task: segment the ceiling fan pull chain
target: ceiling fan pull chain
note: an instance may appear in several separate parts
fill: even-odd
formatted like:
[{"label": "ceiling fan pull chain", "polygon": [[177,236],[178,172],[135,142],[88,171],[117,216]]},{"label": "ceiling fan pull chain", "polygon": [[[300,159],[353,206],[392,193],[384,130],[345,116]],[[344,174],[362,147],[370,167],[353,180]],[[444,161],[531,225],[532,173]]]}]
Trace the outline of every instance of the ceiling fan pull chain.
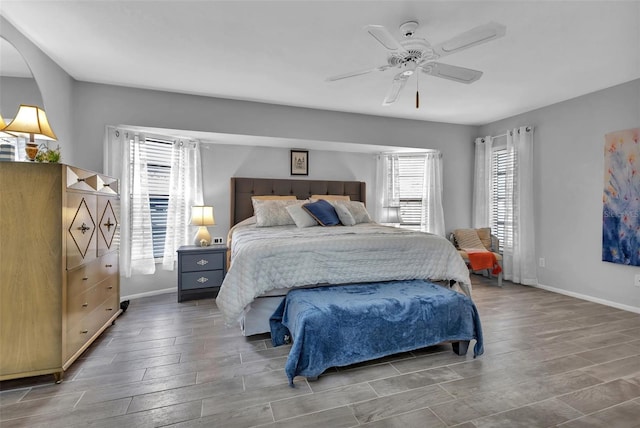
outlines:
[{"label": "ceiling fan pull chain", "polygon": [[416,109],[419,109],[419,73],[417,73],[416,76]]}]

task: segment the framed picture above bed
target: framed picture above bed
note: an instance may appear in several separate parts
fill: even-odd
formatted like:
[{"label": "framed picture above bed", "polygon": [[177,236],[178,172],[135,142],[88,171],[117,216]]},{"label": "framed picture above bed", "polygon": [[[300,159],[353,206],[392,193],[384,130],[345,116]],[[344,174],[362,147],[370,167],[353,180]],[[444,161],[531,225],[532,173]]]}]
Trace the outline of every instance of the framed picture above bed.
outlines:
[{"label": "framed picture above bed", "polygon": [[308,176],[309,168],[309,158],[308,151],[302,150],[290,150],[290,175],[299,175]]}]

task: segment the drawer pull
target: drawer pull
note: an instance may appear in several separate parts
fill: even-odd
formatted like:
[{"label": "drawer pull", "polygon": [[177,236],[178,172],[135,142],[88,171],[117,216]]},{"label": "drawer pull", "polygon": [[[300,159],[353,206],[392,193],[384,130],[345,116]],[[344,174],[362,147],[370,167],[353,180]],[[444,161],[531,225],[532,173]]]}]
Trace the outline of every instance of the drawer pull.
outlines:
[{"label": "drawer pull", "polygon": [[88,330],[83,330],[79,333],[83,334],[87,334],[88,332]]},{"label": "drawer pull", "polygon": [[80,233],[85,234],[88,230],[92,229],[90,227],[86,226],[87,225],[83,222],[81,226],[78,229],[82,232]]},{"label": "drawer pull", "polygon": [[115,224],[111,222],[110,217],[109,217],[107,221],[107,223],[102,224],[107,227],[107,231],[110,231],[110,227],[115,226]]},{"label": "drawer pull", "polygon": [[82,304],[82,307],[88,307],[88,302],[87,304],[86,302]]},{"label": "drawer pull", "polygon": [[201,277],[197,279],[197,282],[202,283],[200,284],[207,282],[208,280],[209,279],[205,277]]},{"label": "drawer pull", "polygon": [[204,259],[202,259],[197,262],[198,265],[203,266],[209,263],[208,262],[208,261]]},{"label": "drawer pull", "polygon": [[84,281],[86,281],[90,278],[86,277],[83,277],[82,280]]},{"label": "drawer pull", "polygon": [[109,290],[113,289],[113,286],[108,286],[107,289]]},{"label": "drawer pull", "polygon": [[112,308],[106,308],[106,311],[111,311],[114,309]]},{"label": "drawer pull", "polygon": [[114,266],[111,264],[106,264],[105,266],[106,268],[110,268]]},{"label": "drawer pull", "polygon": [[77,182],[85,182],[85,178],[82,178],[78,177],[77,180]]}]

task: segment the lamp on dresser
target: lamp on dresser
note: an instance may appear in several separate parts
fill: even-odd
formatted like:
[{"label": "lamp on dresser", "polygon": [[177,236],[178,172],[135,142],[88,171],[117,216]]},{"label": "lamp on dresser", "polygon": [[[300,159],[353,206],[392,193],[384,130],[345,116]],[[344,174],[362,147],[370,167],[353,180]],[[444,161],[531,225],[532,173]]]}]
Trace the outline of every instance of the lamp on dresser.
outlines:
[{"label": "lamp on dresser", "polygon": [[211,226],[215,225],[215,220],[212,206],[192,206],[191,213],[191,218],[190,225],[199,226],[198,230],[194,238],[194,245],[204,247],[209,246],[211,242],[211,236],[206,226]]},{"label": "lamp on dresser", "polygon": [[15,117],[7,126],[0,130],[4,132],[9,132],[29,139],[26,145],[25,151],[29,160],[33,161],[38,153],[38,146],[35,141],[36,136],[40,139],[56,141],[57,138],[50,125],[44,110],[37,106],[21,104]]}]

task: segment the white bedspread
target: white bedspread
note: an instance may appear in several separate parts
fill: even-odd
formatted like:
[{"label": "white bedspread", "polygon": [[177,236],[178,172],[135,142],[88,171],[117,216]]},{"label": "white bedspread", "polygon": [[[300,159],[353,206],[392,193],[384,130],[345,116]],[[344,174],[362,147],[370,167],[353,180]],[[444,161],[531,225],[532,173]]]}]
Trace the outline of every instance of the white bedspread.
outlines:
[{"label": "white bedspread", "polygon": [[452,244],[440,236],[370,223],[363,223],[349,227],[313,227],[300,229],[295,226],[257,227],[253,224],[247,225],[239,224],[230,232],[231,264],[216,300],[226,323],[233,323],[238,321],[254,299],[269,290],[319,284],[342,284],[364,282],[417,279],[440,280],[456,280],[467,295],[472,295],[468,268]]}]

